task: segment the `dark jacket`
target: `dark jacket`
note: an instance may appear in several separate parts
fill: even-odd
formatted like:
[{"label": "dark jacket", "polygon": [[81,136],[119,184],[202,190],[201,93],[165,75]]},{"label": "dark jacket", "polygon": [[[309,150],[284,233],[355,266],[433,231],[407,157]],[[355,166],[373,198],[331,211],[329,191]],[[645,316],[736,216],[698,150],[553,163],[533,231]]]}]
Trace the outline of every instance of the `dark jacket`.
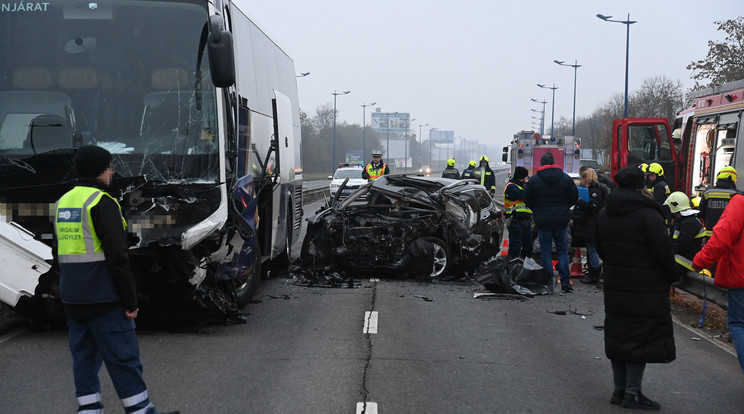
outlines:
[{"label": "dark jacket", "polygon": [[670,309],[669,291],[672,283],[678,280],[670,239],[658,204],[652,199],[638,191],[618,187],[606,197],[606,207],[599,213],[597,227],[597,249],[604,263],[605,339],[605,352],[609,359],[628,362],[669,362],[675,359],[676,353]]},{"label": "dark jacket", "polygon": [[711,231],[721,216],[731,197],[737,190],[736,184],[730,179],[720,179],[716,181],[715,186],[710,188],[704,192],[699,207],[699,217],[703,219],[706,230]]},{"label": "dark jacket", "polygon": [[546,229],[557,229],[567,227],[571,214],[570,208],[578,201],[578,190],[573,180],[556,165],[545,165],[539,169],[537,173],[530,177],[525,187],[525,203],[532,209],[534,221],[539,228]]},{"label": "dark jacket", "polygon": [[663,206],[666,199],[670,194],[670,190],[668,184],[663,176],[657,176],[657,178],[653,181],[648,184],[648,188],[654,196],[654,198],[659,205]]},{"label": "dark jacket", "polygon": [[610,191],[607,187],[598,182],[593,182],[588,186],[589,202],[579,199],[573,210],[572,215],[573,224],[572,227],[572,245],[576,247],[585,247],[587,242],[594,243],[597,223],[597,218],[599,211],[605,206],[605,199]]},{"label": "dark jacket", "polygon": [[495,191],[495,176],[493,171],[490,167],[487,161],[486,163],[485,170],[478,166],[474,169],[472,178],[476,179],[479,183],[483,185],[492,195]]},{"label": "dark jacket", "polygon": [[[524,184],[516,179],[512,178],[509,182],[505,187],[504,192],[504,203],[507,204],[507,199],[513,201],[524,200]],[[531,220],[533,214],[525,212],[515,212],[510,216],[517,220]]]},{"label": "dark jacket", "polygon": [[[703,224],[694,214],[687,216],[681,216],[679,220],[675,219],[675,224],[672,236],[672,249],[674,254],[678,254],[690,260],[692,260],[697,252],[702,248],[702,241],[705,233]],[[681,269],[678,269],[683,273],[686,272]]]},{"label": "dark jacket", "polygon": [[[112,282],[122,302],[86,304],[65,304],[65,310],[68,317],[80,321],[86,321],[100,315],[122,306],[129,311],[137,310],[136,284],[130,268],[127,232],[123,227],[119,207],[111,198],[103,196],[96,206],[91,209],[91,216],[93,227],[101,242],[105,257],[105,261],[112,278]],[[79,184],[108,191],[101,183],[92,179],[80,178]],[[57,252],[57,238],[55,233],[52,250],[55,268],[59,266]]]},{"label": "dark jacket", "polygon": [[475,178],[474,173],[475,167],[468,166],[468,167],[463,170],[462,174],[461,179],[470,179]]},{"label": "dark jacket", "polygon": [[442,178],[459,179],[460,175],[459,170],[458,170],[454,167],[447,166],[443,171],[442,174]]}]

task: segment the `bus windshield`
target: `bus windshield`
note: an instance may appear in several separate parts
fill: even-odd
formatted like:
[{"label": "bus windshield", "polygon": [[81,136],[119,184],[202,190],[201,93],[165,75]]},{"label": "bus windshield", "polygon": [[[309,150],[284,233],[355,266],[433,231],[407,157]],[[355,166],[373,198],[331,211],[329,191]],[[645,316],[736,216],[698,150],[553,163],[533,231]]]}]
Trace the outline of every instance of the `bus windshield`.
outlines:
[{"label": "bus windshield", "polygon": [[[125,177],[144,176],[154,180],[214,182],[218,180],[218,142],[216,93],[210,77],[205,45],[208,15],[205,1],[54,1],[47,2],[0,2],[0,25],[3,34],[0,38],[0,167],[13,164],[13,168],[1,168],[0,176],[34,174],[39,170],[32,161],[40,157],[69,156],[82,145],[96,144],[112,152],[117,173]],[[64,171],[49,175],[50,180],[63,178]],[[62,168],[70,163],[58,163]]]}]

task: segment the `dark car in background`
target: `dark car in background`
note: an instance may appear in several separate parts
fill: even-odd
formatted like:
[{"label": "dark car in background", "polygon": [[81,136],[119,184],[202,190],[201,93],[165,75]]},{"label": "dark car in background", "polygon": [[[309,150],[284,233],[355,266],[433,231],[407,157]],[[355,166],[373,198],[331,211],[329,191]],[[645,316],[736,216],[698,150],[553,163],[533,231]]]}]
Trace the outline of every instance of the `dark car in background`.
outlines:
[{"label": "dark car in background", "polygon": [[395,174],[384,176],[362,187],[343,201],[336,197],[329,206],[321,208],[314,216],[308,218],[307,232],[302,246],[301,259],[305,266],[352,271],[356,274],[378,274],[390,271],[398,275],[423,279],[437,279],[450,275],[465,275],[473,271],[479,264],[498,253],[504,226],[502,212],[484,187],[473,182],[434,177],[428,177]]}]

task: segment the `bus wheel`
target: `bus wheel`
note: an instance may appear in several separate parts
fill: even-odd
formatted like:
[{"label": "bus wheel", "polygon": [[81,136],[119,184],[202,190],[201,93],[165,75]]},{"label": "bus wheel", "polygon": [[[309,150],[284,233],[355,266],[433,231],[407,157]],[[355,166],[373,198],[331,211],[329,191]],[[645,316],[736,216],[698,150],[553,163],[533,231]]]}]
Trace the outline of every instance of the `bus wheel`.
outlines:
[{"label": "bus wheel", "polygon": [[292,246],[293,226],[292,214],[288,214],[286,224],[287,222],[286,230],[285,247],[283,252],[274,259],[272,261],[272,270],[278,271],[285,270],[288,268],[291,262],[291,250]]},{"label": "bus wheel", "polygon": [[233,280],[236,303],[239,309],[244,308],[252,299],[258,287],[261,276],[261,259],[257,243],[256,251],[254,253],[254,262],[251,270],[244,275]]}]

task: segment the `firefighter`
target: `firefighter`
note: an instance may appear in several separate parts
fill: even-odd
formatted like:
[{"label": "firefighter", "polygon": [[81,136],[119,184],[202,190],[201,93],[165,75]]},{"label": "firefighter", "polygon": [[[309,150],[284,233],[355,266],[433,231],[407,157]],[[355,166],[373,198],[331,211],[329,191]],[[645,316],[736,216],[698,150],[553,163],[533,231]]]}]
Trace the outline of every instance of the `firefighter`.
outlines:
[{"label": "firefighter", "polygon": [[513,258],[519,257],[523,258],[532,256],[533,245],[532,240],[532,210],[525,205],[524,198],[524,186],[528,178],[528,169],[517,165],[512,179],[505,185],[503,197],[506,210],[506,215],[509,221],[508,228],[509,246],[508,255]]},{"label": "firefighter", "polygon": [[475,161],[471,160],[469,163],[468,167],[464,169],[462,174],[461,179],[470,179],[475,178],[474,175],[474,171],[477,165]]},{"label": "firefighter", "polygon": [[74,167],[79,179],[75,187],[63,195],[56,203],[55,228],[53,247],[54,265],[59,268],[61,294],[67,317],[69,347],[72,355],[75,390],[80,412],[103,412],[98,374],[103,361],[107,370],[126,412],[158,414],[148,397],[147,388],[142,376],[143,367],[138,346],[134,320],[138,315],[138,310],[135,280],[130,270],[126,226],[119,204],[107,191],[113,180],[114,172],[109,151],[94,145],[87,145],[78,149],[74,157]]},{"label": "firefighter", "polygon": [[443,170],[442,175],[443,178],[459,179],[460,175],[459,170],[458,170],[454,167],[456,162],[454,158],[451,158],[447,160],[447,167]]},{"label": "firefighter", "polygon": [[383,153],[379,150],[373,150],[371,154],[373,159],[362,171],[362,178],[366,179],[370,182],[375,180],[383,175],[386,175],[390,173],[389,167],[385,164],[381,157]]},{"label": "firefighter", "polygon": [[734,194],[739,193],[736,189],[737,173],[736,169],[732,166],[728,166],[723,168],[719,171],[715,185],[704,192],[699,206],[700,216],[705,224],[706,236],[709,237],[713,234],[713,229],[717,223],[729,201]]},{"label": "firefighter", "polygon": [[[675,191],[669,195],[665,202],[674,218],[674,227],[672,237],[672,249],[674,254],[682,256],[691,261],[697,253],[702,247],[705,234],[705,229],[703,225],[697,217],[698,210],[692,209],[690,204],[690,200],[683,192]],[[677,267],[680,273],[686,273],[688,269],[679,263]]]},{"label": "firefighter", "polygon": [[654,198],[661,207],[663,205],[670,193],[670,190],[665,177],[663,167],[657,163],[651,163],[646,171],[646,175],[648,182],[647,188],[649,189],[654,196]]},{"label": "firefighter", "polygon": [[492,170],[489,165],[489,160],[487,156],[483,155],[480,159],[480,166],[474,170],[473,177],[482,185],[488,190],[492,198],[495,194],[495,176]]}]

